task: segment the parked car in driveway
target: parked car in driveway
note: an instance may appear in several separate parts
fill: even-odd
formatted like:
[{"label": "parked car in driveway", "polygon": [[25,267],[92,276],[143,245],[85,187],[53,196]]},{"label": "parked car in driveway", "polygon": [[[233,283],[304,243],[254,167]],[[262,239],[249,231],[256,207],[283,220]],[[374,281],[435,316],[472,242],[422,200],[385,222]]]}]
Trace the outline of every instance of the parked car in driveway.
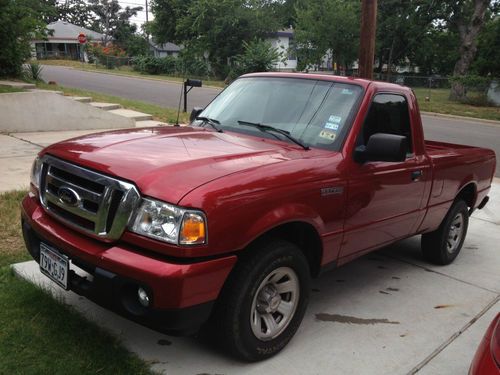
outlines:
[{"label": "parked car in driveway", "polygon": [[284,348],[298,329],[308,304],[311,278],[381,247],[415,235],[421,235],[423,257],[433,263],[447,265],[458,256],[466,236],[470,213],[486,205],[496,163],[494,151],[479,148],[425,140],[415,93],[400,85],[342,77],[286,73],[255,73],[238,78],[203,110],[194,110],[191,126],[122,130],[85,136],[54,144],[41,151],[32,168],[31,190],[22,203],[22,225],[27,248],[44,273],[61,287],[79,293],[138,322],[166,332],[190,333],[210,320],[227,349],[243,360],[254,361],[266,359]]},{"label": "parked car in driveway", "polygon": [[500,375],[500,313],[498,313],[489,326],[476,352],[470,368],[469,375]]}]

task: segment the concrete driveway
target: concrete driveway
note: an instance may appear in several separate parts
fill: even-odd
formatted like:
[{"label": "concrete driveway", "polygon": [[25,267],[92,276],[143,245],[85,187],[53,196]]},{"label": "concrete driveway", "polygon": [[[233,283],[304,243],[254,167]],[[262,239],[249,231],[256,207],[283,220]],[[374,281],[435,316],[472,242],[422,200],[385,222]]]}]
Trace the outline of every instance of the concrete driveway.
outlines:
[{"label": "concrete driveway", "polygon": [[166,374],[410,374],[418,372],[425,374],[466,374],[475,351],[489,323],[500,309],[500,256],[498,244],[500,240],[500,180],[496,179],[491,194],[491,201],[485,209],[474,214],[470,222],[469,233],[461,253],[453,264],[445,267],[433,266],[422,262],[419,249],[419,237],[410,239],[363,257],[345,266],[326,274],[313,283],[311,301],[302,325],[292,342],[278,355],[264,362],[252,364],[238,362],[213,349],[211,339],[169,337],[128,321],[71,292],[65,292],[39,273],[37,264],[33,261],[14,265],[14,270],[22,277],[53,292],[54,296],[77,309],[87,318],[118,336],[126,347],[149,363],[155,371]]}]

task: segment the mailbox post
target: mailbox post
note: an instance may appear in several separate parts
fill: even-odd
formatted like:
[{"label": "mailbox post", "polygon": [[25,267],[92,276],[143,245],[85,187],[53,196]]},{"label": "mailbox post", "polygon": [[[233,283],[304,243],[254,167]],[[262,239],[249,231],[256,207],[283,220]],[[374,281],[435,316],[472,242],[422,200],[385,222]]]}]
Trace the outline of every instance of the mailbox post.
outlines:
[{"label": "mailbox post", "polygon": [[[200,80],[192,79],[188,79],[184,82],[183,86],[184,86],[183,90],[184,94],[184,112],[187,112],[187,95],[191,90],[194,87],[202,87],[202,81]],[[188,88],[189,86],[189,90]]]}]

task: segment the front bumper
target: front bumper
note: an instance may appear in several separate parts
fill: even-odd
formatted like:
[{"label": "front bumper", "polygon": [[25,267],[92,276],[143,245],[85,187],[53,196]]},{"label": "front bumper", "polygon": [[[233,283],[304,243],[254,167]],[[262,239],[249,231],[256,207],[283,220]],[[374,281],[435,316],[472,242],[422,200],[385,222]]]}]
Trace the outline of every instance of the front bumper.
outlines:
[{"label": "front bumper", "polygon": [[[51,245],[69,258],[72,264],[86,271],[92,277],[84,278],[72,270],[68,276],[68,289],[89,299],[130,319],[163,332],[184,334],[196,331],[210,316],[213,304],[236,260],[236,256],[231,256],[192,263],[168,260],[156,254],[140,251],[124,243],[105,243],[82,235],[64,226],[45,212],[34,195],[30,193],[22,202],[22,229],[27,248],[34,259],[39,262],[40,240]],[[151,297],[151,305],[146,308],[139,303],[136,297],[139,285],[147,290]]]}]

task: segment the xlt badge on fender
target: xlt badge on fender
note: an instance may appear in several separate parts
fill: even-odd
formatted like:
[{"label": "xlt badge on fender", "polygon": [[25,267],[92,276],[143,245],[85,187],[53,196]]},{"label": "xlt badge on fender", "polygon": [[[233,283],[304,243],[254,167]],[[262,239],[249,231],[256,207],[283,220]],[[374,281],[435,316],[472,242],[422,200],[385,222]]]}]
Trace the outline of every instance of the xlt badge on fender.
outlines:
[{"label": "xlt badge on fender", "polygon": [[342,187],[329,187],[325,188],[321,188],[321,196],[325,196],[342,194],[344,190],[344,188]]}]

